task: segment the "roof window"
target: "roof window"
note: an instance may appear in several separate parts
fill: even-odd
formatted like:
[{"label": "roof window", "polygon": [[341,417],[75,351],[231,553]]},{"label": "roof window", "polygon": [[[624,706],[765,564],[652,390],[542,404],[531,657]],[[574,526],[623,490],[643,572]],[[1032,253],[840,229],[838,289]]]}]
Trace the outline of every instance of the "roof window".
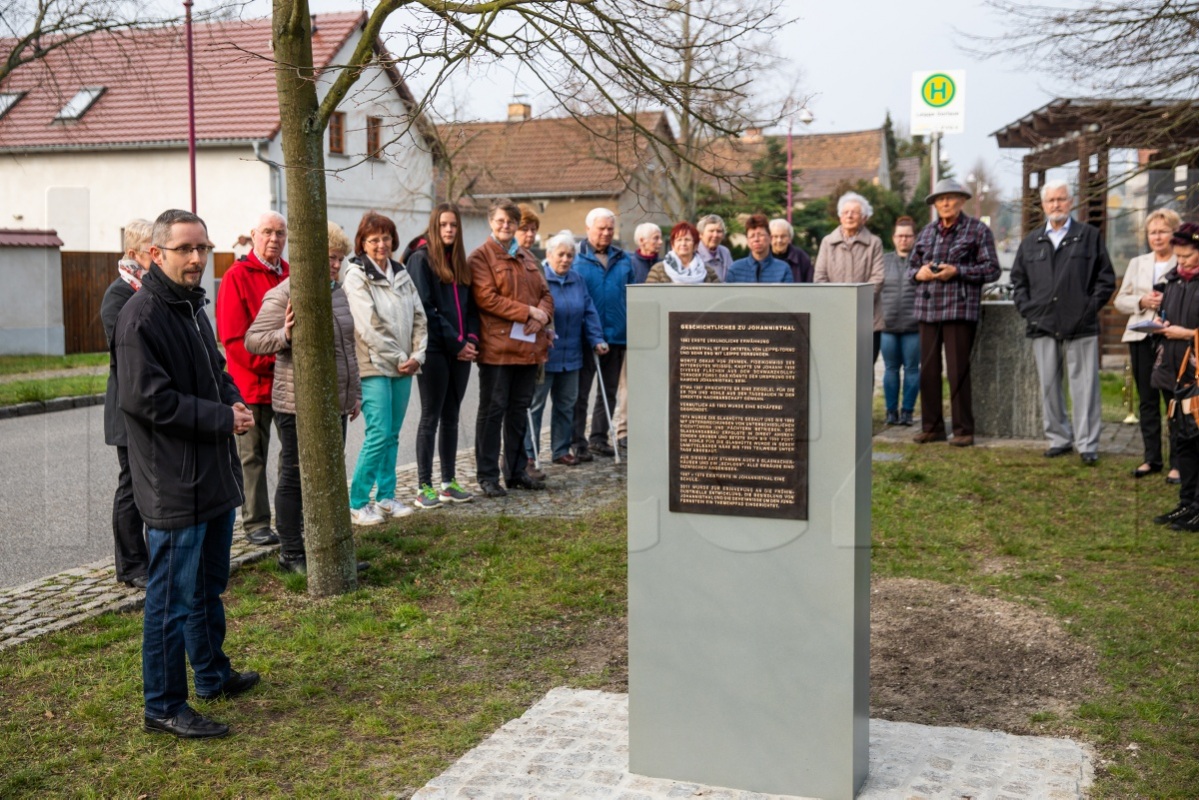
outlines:
[{"label": "roof window", "polygon": [[24,96],[25,92],[0,92],[0,118],[3,118],[10,109]]},{"label": "roof window", "polygon": [[63,107],[55,117],[55,121],[71,121],[80,119],[105,91],[107,87],[83,87]]}]

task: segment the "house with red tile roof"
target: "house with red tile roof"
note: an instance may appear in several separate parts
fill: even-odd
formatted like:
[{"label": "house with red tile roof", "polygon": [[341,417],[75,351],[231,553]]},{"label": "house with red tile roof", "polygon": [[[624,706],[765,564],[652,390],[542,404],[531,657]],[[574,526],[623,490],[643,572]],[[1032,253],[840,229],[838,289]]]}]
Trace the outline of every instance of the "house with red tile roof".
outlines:
[{"label": "house with red tile roof", "polygon": [[[883,128],[858,131],[794,135],[792,139],[793,168],[795,173],[796,201],[804,201],[829,196],[841,182],[855,183],[860,180],[890,189],[890,167]],[[777,140],[786,148],[786,135],[764,135],[760,129],[748,129],[739,137],[727,137],[714,142],[707,156],[706,165],[712,173],[724,176],[732,184],[751,176],[753,162],[765,155],[770,139]],[[727,192],[728,186],[722,182],[718,190]]]},{"label": "house with red tile roof", "polygon": [[660,177],[675,161],[662,147],[656,147],[639,127],[669,142],[674,134],[664,111],[636,113],[636,125],[623,117],[612,115],[548,118],[533,118],[528,103],[510,103],[508,120],[496,122],[455,122],[437,126],[443,160],[439,162],[439,195],[486,208],[494,199],[507,198],[533,206],[540,215],[542,240],[564,228],[582,237],[586,214],[595,207],[606,207],[617,213],[617,237],[629,248],[633,229],[641,222],[672,224],[668,209],[677,206],[667,194],[669,183]]},{"label": "house with red tile roof", "polygon": [[[130,218],[153,218],[168,207],[189,208],[187,61],[184,30],[178,26],[91,35],[15,71],[0,87],[0,226],[55,229],[67,250],[119,252],[123,227]],[[208,21],[194,26],[195,109],[197,146],[197,211],[206,221],[218,252],[229,251],[263,211],[273,209],[287,216],[287,173],[282,152],[269,19]],[[433,195],[433,143],[431,128],[422,129],[413,96],[392,67],[381,42],[374,43],[378,57],[359,80],[329,127],[325,146],[329,215],[352,235],[363,213],[371,208],[393,217],[403,236],[426,226]],[[365,12],[314,15],[312,45],[321,96],[363,35]]]}]

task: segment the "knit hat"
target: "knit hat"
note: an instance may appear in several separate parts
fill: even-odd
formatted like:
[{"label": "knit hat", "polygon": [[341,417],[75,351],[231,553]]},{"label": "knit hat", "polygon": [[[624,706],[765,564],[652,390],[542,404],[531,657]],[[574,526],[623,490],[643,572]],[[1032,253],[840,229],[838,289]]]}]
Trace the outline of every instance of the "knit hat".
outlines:
[{"label": "knit hat", "polygon": [[1184,223],[1174,233],[1172,237],[1172,244],[1177,244],[1188,245],[1199,248],[1199,224],[1193,223]]}]

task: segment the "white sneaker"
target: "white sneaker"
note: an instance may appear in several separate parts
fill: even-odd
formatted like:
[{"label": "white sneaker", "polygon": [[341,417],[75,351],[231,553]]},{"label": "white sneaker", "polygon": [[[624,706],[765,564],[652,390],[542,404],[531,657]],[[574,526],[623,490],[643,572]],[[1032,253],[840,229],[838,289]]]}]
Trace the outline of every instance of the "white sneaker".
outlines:
[{"label": "white sneaker", "polygon": [[386,499],[375,502],[375,507],[380,513],[388,517],[395,518],[404,517],[414,513],[412,508],[397,500],[393,499]]},{"label": "white sneaker", "polygon": [[380,525],[385,521],[383,517],[370,503],[360,508],[350,510],[351,520],[352,524],[360,526],[369,526]]}]

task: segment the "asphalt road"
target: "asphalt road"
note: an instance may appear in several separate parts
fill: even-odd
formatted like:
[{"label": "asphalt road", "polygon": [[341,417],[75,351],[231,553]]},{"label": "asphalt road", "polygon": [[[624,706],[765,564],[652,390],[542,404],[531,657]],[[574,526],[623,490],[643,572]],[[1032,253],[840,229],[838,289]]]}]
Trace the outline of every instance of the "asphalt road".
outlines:
[{"label": "asphalt road", "polygon": [[[0,421],[0,588],[13,586],[112,556],[111,507],[118,472],[115,448],[103,444],[103,406],[78,409]],[[415,433],[420,414],[420,397],[414,384],[407,416],[401,431],[398,463],[415,462]],[[459,449],[473,446],[477,399],[477,375],[473,375],[463,406],[459,430]],[[363,440],[364,424],[361,417],[349,425],[346,450],[347,480],[351,473]],[[270,462],[273,473],[278,451],[277,436],[272,438]],[[473,475],[459,477],[464,483],[473,482]]]}]

